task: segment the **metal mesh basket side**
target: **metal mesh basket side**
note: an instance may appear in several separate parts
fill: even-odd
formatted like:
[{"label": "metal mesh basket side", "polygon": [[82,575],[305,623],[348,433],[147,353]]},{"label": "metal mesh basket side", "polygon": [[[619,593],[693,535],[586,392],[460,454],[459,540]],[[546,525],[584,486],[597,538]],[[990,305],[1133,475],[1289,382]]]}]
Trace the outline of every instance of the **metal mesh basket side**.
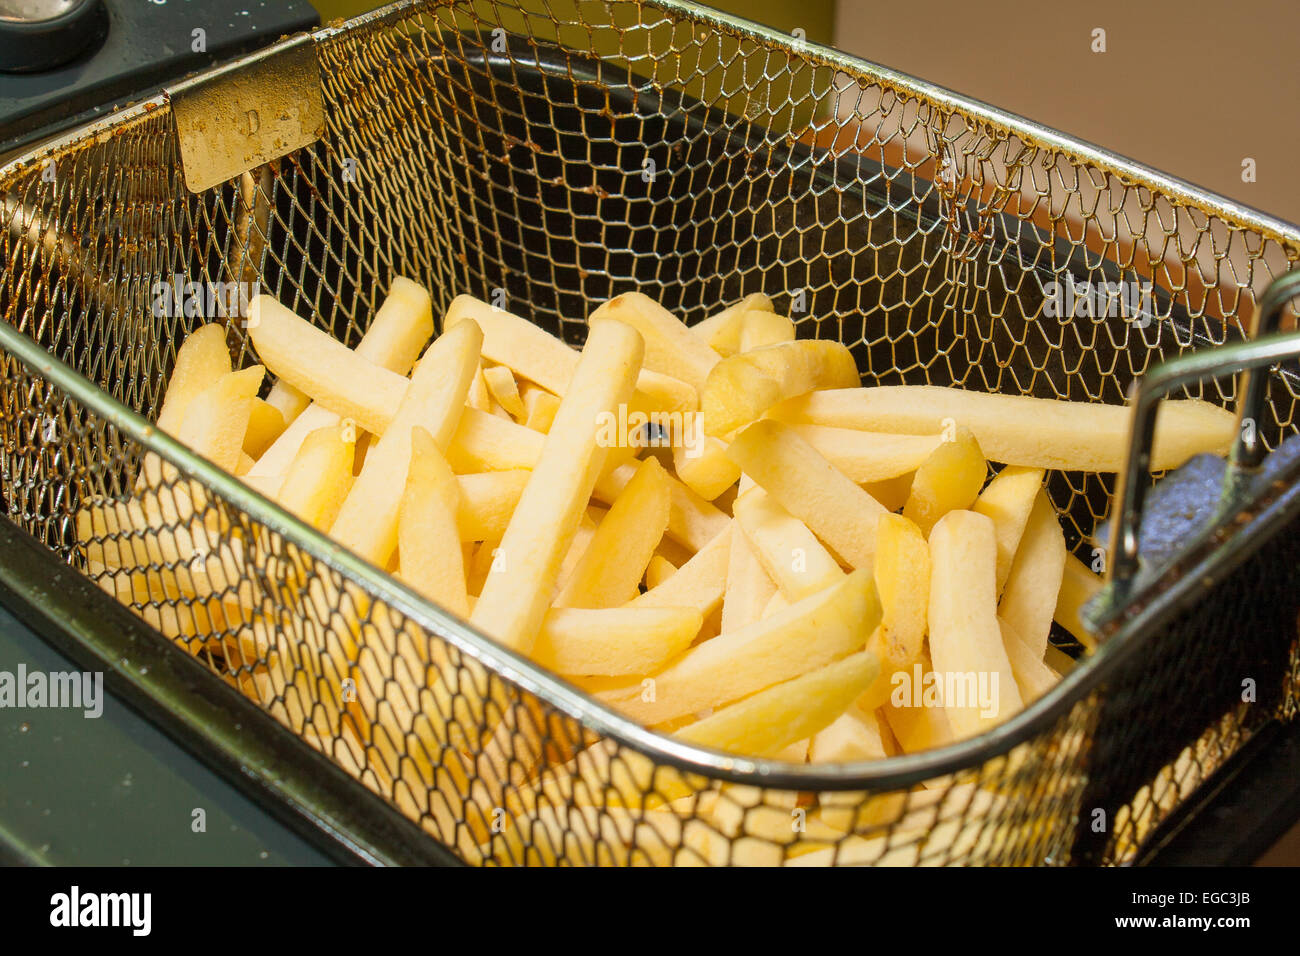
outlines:
[{"label": "metal mesh basket side", "polygon": [[[850,343],[868,380],[926,382],[1117,402],[1131,378],[1160,358],[1237,336],[1254,288],[1297,257],[1296,239],[1139,182],[1101,162],[861,67],[704,17],[642,3],[582,4],[580,22],[554,24],[548,4],[533,0],[494,49],[510,5],[421,4],[328,34],[319,45],[329,128],[320,143],[198,197],[186,192],[166,107],[121,121],[106,138],[57,148],[51,179],[40,166],[11,172],[4,182],[0,313],[124,405],[154,416],[179,342],[203,317],[154,314],[155,284],[178,274],[202,283],[253,275],[281,301],[355,344],[393,275],[410,274],[431,286],[437,309],[457,293],[505,290],[508,305],[578,343],[588,302],[638,284],[690,319],[745,291],[773,291],[804,334]],[[468,859],[501,862],[1063,862],[1069,858],[1101,696],[1090,693],[1012,751],[913,789],[807,792],[683,781],[672,765],[606,739],[598,772],[525,783],[526,768],[563,762],[592,736],[563,711],[476,665],[426,621],[419,624],[218,492],[176,477],[156,497],[160,521],[110,520],[134,488],[146,447],[9,355],[4,356],[3,493],[11,517]],[[1045,290],[1068,275],[1079,281],[1156,280],[1151,319],[1044,316]],[[1109,477],[1064,474],[1049,487],[1074,545],[1082,546],[1110,500]],[[1290,378],[1272,379],[1266,442],[1293,430],[1296,390]],[[123,577],[91,564],[108,550],[142,552],[146,570]],[[251,361],[239,318],[227,318],[232,353]],[[761,80],[794,64],[809,74],[808,85]],[[741,70],[700,67],[722,43]],[[618,47],[598,58],[580,39],[585,32]],[[1233,394],[1227,382],[1202,393],[1225,404]],[[503,711],[509,733],[483,743]],[[546,27],[571,45],[551,47]]]}]

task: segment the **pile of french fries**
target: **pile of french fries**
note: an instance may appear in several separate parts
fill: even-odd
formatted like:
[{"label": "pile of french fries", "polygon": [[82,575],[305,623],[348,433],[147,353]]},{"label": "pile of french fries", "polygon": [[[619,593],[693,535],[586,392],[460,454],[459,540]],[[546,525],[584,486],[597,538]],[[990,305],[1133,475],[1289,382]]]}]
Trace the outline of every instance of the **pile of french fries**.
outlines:
[{"label": "pile of french fries", "polygon": [[[636,721],[702,747],[799,763],[876,760],[944,745],[994,728],[1050,689],[1073,660],[1048,643],[1053,621],[1088,645],[1078,613],[1101,579],[1070,553],[1044,483],[1047,470],[1116,472],[1124,461],[1128,416],[1122,407],[914,386],[863,387],[851,352],[838,342],[802,339],[765,294],[753,294],[690,327],[642,293],[624,293],[591,312],[585,346],[578,351],[523,318],[463,294],[451,302],[436,338],[429,292],[399,277],[354,350],[265,295],[250,303],[248,333],[261,365],[233,370],[224,327],[199,327],[179,349],[157,425],[412,590]],[[702,861],[819,863],[840,838],[880,848],[855,832],[883,821],[933,831],[935,814],[917,794],[906,804],[828,796],[792,831],[789,809],[744,805],[746,787],[661,783],[647,797],[653,765],[600,741],[559,761],[501,765],[503,742],[526,731],[505,718],[482,740],[469,740],[445,719],[449,701],[482,718],[493,703],[412,638],[363,621],[366,599],[230,530],[202,488],[153,455],[145,457],[132,497],[84,505],[76,523],[89,571],[104,587],[191,650],[216,648],[244,664],[237,684],[318,746],[345,731],[358,742],[350,761],[413,816],[465,834],[457,848],[478,860],[560,862],[577,846],[595,862],[624,862],[635,846],[691,847]],[[1152,469],[1172,468],[1199,451],[1225,452],[1235,429],[1230,413],[1201,401],[1167,401],[1159,414]],[[383,683],[403,674],[405,709],[369,709],[371,726],[361,726],[331,682]],[[438,755],[449,745],[470,756],[466,767],[439,776],[436,757],[402,761],[402,750]],[[987,677],[993,700],[954,699],[951,675]],[[508,826],[465,824],[466,802],[508,808]],[[732,839],[758,830],[768,839],[741,859]],[[680,801],[715,830],[685,833]]]}]

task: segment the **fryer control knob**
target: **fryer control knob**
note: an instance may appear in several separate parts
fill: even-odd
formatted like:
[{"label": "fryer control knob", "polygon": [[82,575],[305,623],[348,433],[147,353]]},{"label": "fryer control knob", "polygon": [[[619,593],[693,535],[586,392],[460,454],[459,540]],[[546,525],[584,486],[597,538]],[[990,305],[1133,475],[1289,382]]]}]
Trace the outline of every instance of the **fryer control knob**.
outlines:
[{"label": "fryer control knob", "polygon": [[72,61],[103,40],[108,28],[108,16],[103,0],[0,0],[0,72],[25,73],[47,71]]}]

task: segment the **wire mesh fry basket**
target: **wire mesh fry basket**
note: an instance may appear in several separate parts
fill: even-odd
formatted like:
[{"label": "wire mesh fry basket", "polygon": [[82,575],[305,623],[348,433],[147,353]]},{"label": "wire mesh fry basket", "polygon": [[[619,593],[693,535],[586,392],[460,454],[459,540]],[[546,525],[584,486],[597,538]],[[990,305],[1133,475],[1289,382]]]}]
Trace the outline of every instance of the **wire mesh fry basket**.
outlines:
[{"label": "wire mesh fry basket", "polygon": [[[808,766],[719,755],[643,729],[471,630],[152,427],[181,340],[206,319],[157,305],[159,282],[251,283],[354,346],[394,275],[414,276],[432,290],[436,315],[461,291],[496,300],[578,345],[590,304],[636,286],[693,323],[719,303],[764,290],[797,320],[799,334],[850,344],[867,383],[945,385],[1118,404],[1135,378],[1161,362],[1244,338],[1262,290],[1300,257],[1300,230],[1053,132],[876,66],[684,2],[406,2],[287,42],[60,138],[0,168],[1,491],[10,519],[267,712],[266,733],[290,734],[324,753],[469,864],[1043,864],[1133,862],[1151,833],[1262,725],[1297,711],[1295,474],[1254,495],[1171,573],[1150,578],[1103,622],[1104,644],[1051,692],[992,733],[936,751],[867,764]],[[1091,536],[1115,492],[1112,475],[1055,472],[1048,486],[1072,547],[1092,561]],[[1296,378],[1276,368],[1265,376],[1257,434],[1270,450],[1296,430]],[[261,136],[277,84],[305,102],[319,95],[319,121],[296,143]],[[1230,374],[1180,385],[1180,393],[1229,406],[1238,394]],[[225,319],[236,364],[255,361],[240,317]],[[148,494],[136,493],[149,467],[165,476]],[[1133,309],[1118,289],[1143,290]],[[1243,675],[1258,689],[1242,701]]]}]

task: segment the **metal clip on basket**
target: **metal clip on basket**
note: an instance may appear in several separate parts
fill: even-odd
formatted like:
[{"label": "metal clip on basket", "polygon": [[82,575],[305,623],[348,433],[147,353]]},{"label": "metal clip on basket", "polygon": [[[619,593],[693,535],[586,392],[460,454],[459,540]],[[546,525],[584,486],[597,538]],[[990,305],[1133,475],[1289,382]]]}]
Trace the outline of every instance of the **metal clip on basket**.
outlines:
[{"label": "metal clip on basket", "polygon": [[[1242,407],[1253,425],[1217,514],[1171,563],[1139,569],[1137,544],[1153,398],[1170,390],[1228,405],[1237,391],[1218,376],[1295,356],[1295,341],[1271,336],[1243,344],[1243,322],[1264,287],[1300,257],[1300,231],[1033,123],[853,58],[684,2],[579,4],[558,21],[547,0],[486,4],[407,2],[278,45],[41,146],[0,169],[0,487],[10,520],[120,601],[267,715],[242,733],[316,748],[466,862],[1017,864],[1132,861],[1152,831],[1263,724],[1296,714],[1299,494],[1292,459],[1260,456],[1296,430],[1296,377],[1283,369],[1252,375]],[[251,281],[352,345],[396,274],[426,282],[439,310],[457,293],[504,290],[513,308],[577,343],[589,304],[636,285],[691,321],[748,291],[785,295],[801,336],[836,337],[853,348],[866,382],[939,384],[1118,404],[1136,380],[1134,441],[1108,587],[1092,611],[1100,647],[1048,694],[994,732],[935,751],[861,765],[809,766],[723,756],[644,730],[471,630],[151,427],[180,341],[204,318],[155,308],[156,283]],[[1056,473],[1048,485],[1073,547],[1085,550],[1115,491],[1108,475]],[[174,478],[152,502],[165,528],[79,527],[89,506],[128,499],[147,455],[174,465]],[[617,794],[587,780],[525,807],[525,769],[597,741]],[[1142,316],[1048,308],[1061,289],[1116,288],[1134,282],[1151,293]],[[789,820],[812,801],[848,810],[852,833],[796,832]],[[107,548],[142,549],[150,571],[116,578],[101,561]],[[512,711],[502,760],[482,760],[475,743],[500,722],[497,704]],[[232,355],[250,361],[245,329],[227,319]],[[1266,303],[1269,316],[1294,292],[1293,272]],[[230,748],[234,728],[209,724],[202,732]],[[436,670],[454,691],[442,698],[429,691]]]}]

